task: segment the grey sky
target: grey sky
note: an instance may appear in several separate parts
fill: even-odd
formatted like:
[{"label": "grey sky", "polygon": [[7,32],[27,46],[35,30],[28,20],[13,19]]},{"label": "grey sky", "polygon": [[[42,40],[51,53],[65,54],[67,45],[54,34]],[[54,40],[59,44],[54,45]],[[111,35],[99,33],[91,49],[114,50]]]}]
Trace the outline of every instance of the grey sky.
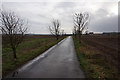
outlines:
[{"label": "grey sky", "polygon": [[50,25],[53,18],[58,19],[60,20],[61,24],[61,28],[65,30],[66,33],[72,33],[72,29],[74,25],[73,22],[73,14],[77,12],[88,12],[90,15],[90,21],[88,25],[88,29],[89,31],[100,32],[117,31],[118,29],[118,2],[115,0],[114,2],[113,0],[108,2],[109,1],[101,2],[95,2],[97,1],[91,2],[83,2],[85,1],[77,2],[73,1],[69,2],[65,2],[65,0],[62,0],[62,2],[58,1],[59,2],[54,1],[52,2],[46,1],[38,2],[35,0],[29,0],[33,2],[16,2],[16,0],[10,0],[14,2],[12,2],[5,0],[6,1],[2,1],[2,3],[3,9],[4,9],[8,10],[13,11],[20,16],[25,19],[28,20],[29,24],[28,25],[29,29],[29,33],[34,33],[39,34],[43,33],[44,34],[49,33],[48,29],[48,25]]}]

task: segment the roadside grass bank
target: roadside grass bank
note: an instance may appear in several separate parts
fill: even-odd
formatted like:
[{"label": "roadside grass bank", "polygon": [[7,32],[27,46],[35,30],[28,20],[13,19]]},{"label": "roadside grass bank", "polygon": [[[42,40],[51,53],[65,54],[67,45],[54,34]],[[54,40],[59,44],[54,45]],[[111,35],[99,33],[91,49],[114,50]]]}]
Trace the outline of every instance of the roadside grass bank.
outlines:
[{"label": "roadside grass bank", "polygon": [[60,37],[59,40],[55,41],[57,40],[53,37],[44,37],[32,36],[34,37],[29,37],[25,38],[25,40],[21,43],[17,49],[17,60],[14,60],[13,57],[12,49],[11,49],[9,44],[4,44],[3,42],[2,49],[2,75],[3,77],[12,71],[16,69],[24,64],[30,60],[31,60],[41,54],[48,49],[59,42],[65,38],[66,37]]},{"label": "roadside grass bank", "polygon": [[95,48],[84,43],[83,44],[83,40],[81,44],[79,44],[79,41],[75,38],[73,36],[73,39],[75,46],[76,53],[81,66],[86,75],[86,77],[90,80],[96,79],[100,79],[111,80],[111,79],[113,80],[118,79],[119,75],[118,77],[118,72],[117,68],[108,63],[106,59],[102,54],[101,56],[101,52],[96,49]]}]

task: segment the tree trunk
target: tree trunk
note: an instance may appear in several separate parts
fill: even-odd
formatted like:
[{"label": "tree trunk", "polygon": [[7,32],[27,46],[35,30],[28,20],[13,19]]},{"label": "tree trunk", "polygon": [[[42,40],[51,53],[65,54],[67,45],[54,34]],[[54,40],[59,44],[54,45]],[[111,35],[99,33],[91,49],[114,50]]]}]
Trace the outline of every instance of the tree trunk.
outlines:
[{"label": "tree trunk", "polygon": [[56,39],[58,40],[58,36]]},{"label": "tree trunk", "polygon": [[79,39],[79,43],[81,43],[81,35],[80,30],[78,34],[80,35],[78,35]]},{"label": "tree trunk", "polygon": [[56,37],[56,40],[58,40],[58,34]]},{"label": "tree trunk", "polygon": [[81,43],[81,35],[79,35],[79,43]]},{"label": "tree trunk", "polygon": [[14,47],[13,50],[14,59],[17,59],[16,53],[16,49]]}]

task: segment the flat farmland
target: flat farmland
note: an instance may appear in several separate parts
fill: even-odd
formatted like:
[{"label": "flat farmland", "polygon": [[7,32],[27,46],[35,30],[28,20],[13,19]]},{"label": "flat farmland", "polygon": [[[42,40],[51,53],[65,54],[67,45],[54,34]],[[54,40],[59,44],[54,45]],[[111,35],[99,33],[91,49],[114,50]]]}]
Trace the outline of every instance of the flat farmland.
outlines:
[{"label": "flat farmland", "polygon": [[101,55],[104,55],[108,61],[109,62],[115,65],[116,66],[118,66],[118,58],[119,60],[118,52],[118,38],[120,35],[116,34],[111,35],[113,34],[102,34],[104,35],[100,34],[99,35],[97,34],[92,34],[90,35],[83,35],[82,37],[82,41],[86,44],[93,46],[104,54]]}]

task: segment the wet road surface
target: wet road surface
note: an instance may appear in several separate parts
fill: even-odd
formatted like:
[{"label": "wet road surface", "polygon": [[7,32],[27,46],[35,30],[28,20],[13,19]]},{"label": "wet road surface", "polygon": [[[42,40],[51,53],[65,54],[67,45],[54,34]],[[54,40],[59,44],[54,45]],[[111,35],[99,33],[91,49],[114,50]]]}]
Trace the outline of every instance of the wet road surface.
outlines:
[{"label": "wet road surface", "polygon": [[[58,44],[53,47],[49,50],[44,53],[42,53],[44,54],[31,61],[16,71],[18,71],[18,73],[16,73],[14,77],[17,78],[85,78],[84,74],[82,70],[80,68],[79,61],[78,63],[77,57],[75,52],[73,40],[71,36],[68,37]],[[11,77],[10,75],[7,77]]]}]

